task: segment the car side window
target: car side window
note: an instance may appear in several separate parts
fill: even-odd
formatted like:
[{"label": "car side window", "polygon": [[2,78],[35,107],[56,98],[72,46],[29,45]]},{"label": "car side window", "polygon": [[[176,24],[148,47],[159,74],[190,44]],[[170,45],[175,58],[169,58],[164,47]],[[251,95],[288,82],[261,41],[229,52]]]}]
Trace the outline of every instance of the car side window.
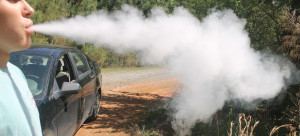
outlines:
[{"label": "car side window", "polygon": [[62,87],[63,82],[71,82],[76,79],[75,78],[73,70],[71,66],[71,64],[67,54],[63,55],[65,56],[60,57],[57,64],[57,68],[55,77],[58,85],[61,90]]},{"label": "car side window", "polygon": [[88,65],[89,65],[84,57],[81,53],[71,53],[72,56],[75,62],[76,68],[77,66],[77,71],[79,76],[84,73],[88,71],[89,71],[89,69]]}]

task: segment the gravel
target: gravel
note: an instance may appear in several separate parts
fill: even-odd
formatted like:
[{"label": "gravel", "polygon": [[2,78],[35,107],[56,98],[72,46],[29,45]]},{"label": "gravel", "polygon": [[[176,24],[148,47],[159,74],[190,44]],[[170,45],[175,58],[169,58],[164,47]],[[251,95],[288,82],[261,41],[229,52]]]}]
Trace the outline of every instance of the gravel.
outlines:
[{"label": "gravel", "polygon": [[102,73],[103,92],[104,91],[110,90],[114,88],[122,87],[134,84],[142,83],[147,82],[167,79],[174,78],[176,77],[169,72],[170,70],[163,68],[151,68],[151,69],[131,70],[125,70],[110,72],[106,72]]}]

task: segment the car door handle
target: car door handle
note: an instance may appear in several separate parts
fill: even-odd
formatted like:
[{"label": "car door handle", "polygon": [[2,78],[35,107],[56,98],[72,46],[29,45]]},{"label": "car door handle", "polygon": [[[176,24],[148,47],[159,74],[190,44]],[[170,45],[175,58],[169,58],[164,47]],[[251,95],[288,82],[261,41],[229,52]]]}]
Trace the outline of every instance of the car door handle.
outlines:
[{"label": "car door handle", "polygon": [[95,76],[95,72],[93,70],[90,74],[90,78],[94,78]]}]

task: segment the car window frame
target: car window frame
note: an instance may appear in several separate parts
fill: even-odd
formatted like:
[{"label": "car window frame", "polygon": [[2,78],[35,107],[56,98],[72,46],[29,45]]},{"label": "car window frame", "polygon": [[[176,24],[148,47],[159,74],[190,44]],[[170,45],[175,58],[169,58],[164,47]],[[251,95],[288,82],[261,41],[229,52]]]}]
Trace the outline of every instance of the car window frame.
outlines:
[{"label": "car window frame", "polygon": [[[90,75],[91,71],[91,67],[87,59],[85,54],[82,52],[75,50],[68,52],[68,54],[70,57],[74,67],[75,72],[77,76],[77,79],[80,81],[86,77],[86,76]],[[73,55],[70,53],[75,53],[79,54],[83,57],[88,69],[87,71],[79,75],[77,66],[76,65]]]},{"label": "car window frame", "polygon": [[[74,62],[72,61],[74,61],[69,51],[63,51],[65,52],[61,52],[59,56],[55,57],[56,59],[55,63],[53,62],[54,63],[53,65],[53,69],[55,69],[52,74],[53,78],[52,88],[50,92],[50,96],[52,96],[56,98],[59,98],[60,97],[60,93],[61,89],[58,86],[58,84],[56,78],[55,79],[57,69],[57,65],[54,64],[59,64],[58,63],[59,59],[64,56],[66,55],[68,58],[70,65],[70,67],[73,71],[74,76],[74,80],[73,80],[69,82],[78,83],[78,76],[76,72],[76,66],[74,66]],[[54,59],[52,60],[54,61]]]}]

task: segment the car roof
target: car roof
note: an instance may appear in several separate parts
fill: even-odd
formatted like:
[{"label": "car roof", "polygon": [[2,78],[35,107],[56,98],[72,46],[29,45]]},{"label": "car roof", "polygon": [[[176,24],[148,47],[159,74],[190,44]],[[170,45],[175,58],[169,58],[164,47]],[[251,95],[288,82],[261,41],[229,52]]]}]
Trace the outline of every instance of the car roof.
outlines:
[{"label": "car roof", "polygon": [[33,53],[46,54],[56,56],[60,56],[58,55],[62,52],[65,52],[73,50],[73,51],[78,49],[75,48],[66,46],[55,45],[49,44],[32,44],[30,48],[28,49],[16,52],[17,53]]}]

